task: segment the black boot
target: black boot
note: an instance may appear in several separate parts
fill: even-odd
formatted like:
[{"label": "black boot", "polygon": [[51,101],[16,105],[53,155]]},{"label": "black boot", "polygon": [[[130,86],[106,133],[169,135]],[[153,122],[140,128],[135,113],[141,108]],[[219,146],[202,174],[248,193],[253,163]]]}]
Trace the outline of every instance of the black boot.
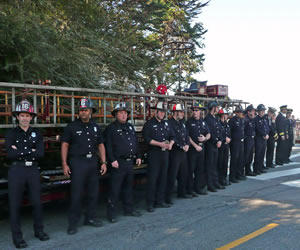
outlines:
[{"label": "black boot", "polygon": [[22,239],[17,239],[19,240],[14,240],[13,242],[15,246],[15,247],[19,249],[20,248],[26,248],[28,246],[26,242]]}]

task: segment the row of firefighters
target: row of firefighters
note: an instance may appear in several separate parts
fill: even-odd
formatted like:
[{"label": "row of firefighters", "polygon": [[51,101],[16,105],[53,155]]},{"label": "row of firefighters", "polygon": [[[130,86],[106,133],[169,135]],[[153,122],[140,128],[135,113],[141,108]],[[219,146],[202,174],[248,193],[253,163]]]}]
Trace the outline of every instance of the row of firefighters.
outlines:
[{"label": "row of firefighters", "polygon": [[[177,196],[183,198],[192,198],[222,189],[231,184],[246,180],[247,175],[251,176],[266,173],[265,168],[274,168],[273,157],[275,143],[277,139],[276,160],[277,165],[288,163],[293,143],[293,134],[291,129],[294,125],[290,117],[291,111],[285,106],[280,107],[280,112],[276,117],[274,108],[270,108],[265,115],[266,109],[262,104],[255,109],[251,104],[244,110],[240,106],[235,109],[235,115],[228,122],[228,112],[224,109],[219,109],[219,104],[213,100],[204,108],[200,102],[195,102],[191,108],[192,116],[184,122],[184,106],[180,103],[171,106],[172,117],[166,121],[166,106],[159,100],[154,107],[154,116],[144,124],[142,135],[147,146],[147,174],[146,207],[148,212],[154,212],[156,208],[167,208],[173,204],[174,189],[177,180]],[[107,206],[108,221],[117,222],[117,204],[120,193],[122,193],[124,214],[130,216],[138,216],[142,214],[134,208],[133,195],[133,165],[142,163],[135,129],[127,120],[131,111],[128,105],[123,102],[117,104],[112,112],[115,119],[104,131],[91,117],[95,109],[91,100],[83,97],[79,104],[78,119],[67,125],[61,138],[61,155],[64,174],[71,178],[71,197],[67,233],[71,235],[77,233],[81,214],[83,193],[87,200],[84,224],[96,227],[102,226],[102,222],[96,217],[99,187],[99,176],[109,172],[110,183]],[[8,158],[11,162],[8,172],[9,206],[13,244],[18,248],[27,248],[21,229],[19,212],[25,188],[29,189],[29,197],[33,206],[34,228],[34,236],[42,241],[49,240],[49,235],[44,232],[40,194],[40,175],[38,167],[38,160],[44,157],[44,145],[42,136],[38,129],[30,126],[30,122],[36,115],[33,107],[26,99],[16,105],[14,113],[19,125],[6,134],[5,144]],[[227,175],[229,154],[230,156],[229,179]],[[266,166],[263,164],[266,151]],[[254,157],[253,169],[250,168]],[[204,111],[208,114],[203,118]]]}]

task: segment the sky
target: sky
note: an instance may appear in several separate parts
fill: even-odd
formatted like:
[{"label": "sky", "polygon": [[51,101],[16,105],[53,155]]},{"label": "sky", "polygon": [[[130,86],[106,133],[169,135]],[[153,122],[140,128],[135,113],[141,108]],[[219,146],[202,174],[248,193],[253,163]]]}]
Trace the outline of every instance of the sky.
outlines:
[{"label": "sky", "polygon": [[205,35],[203,54],[205,54],[204,71],[196,76],[200,80],[208,80],[208,85],[220,84],[229,86],[229,97],[233,99],[240,99],[251,103],[255,106],[261,103],[265,105],[277,108],[285,104],[294,110],[295,117],[300,119],[300,0],[212,0],[199,16],[199,20],[208,31]]}]

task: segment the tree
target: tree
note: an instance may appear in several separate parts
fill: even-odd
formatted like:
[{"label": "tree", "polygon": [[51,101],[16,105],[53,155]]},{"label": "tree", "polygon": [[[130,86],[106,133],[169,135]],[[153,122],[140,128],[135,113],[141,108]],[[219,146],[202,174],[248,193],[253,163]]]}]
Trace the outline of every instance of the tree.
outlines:
[{"label": "tree", "polygon": [[[206,31],[201,24],[195,20],[207,4],[196,0],[189,1],[171,0],[122,0],[117,1],[107,0],[87,0],[83,1],[71,0],[28,0],[24,1],[16,0],[5,0],[0,4],[0,81],[22,82],[40,79],[51,79],[54,84],[67,86],[98,87],[122,89],[130,84],[142,89],[151,88],[162,82],[175,87],[178,81],[178,64],[180,55],[173,51],[168,51],[163,45],[175,39],[193,42],[197,48],[203,48],[203,37]],[[201,70],[205,56],[195,49],[181,55],[183,76],[183,81],[187,82],[191,80],[193,74]]]}]

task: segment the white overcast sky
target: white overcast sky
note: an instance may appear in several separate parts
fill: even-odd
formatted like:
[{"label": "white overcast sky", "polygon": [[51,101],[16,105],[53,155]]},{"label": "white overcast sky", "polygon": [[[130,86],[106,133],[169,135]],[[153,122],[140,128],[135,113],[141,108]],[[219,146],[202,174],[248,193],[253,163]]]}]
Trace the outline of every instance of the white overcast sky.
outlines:
[{"label": "white overcast sky", "polygon": [[261,103],[277,108],[285,103],[294,110],[295,116],[300,119],[300,0],[211,0],[208,7],[205,7],[199,19],[208,31],[205,36],[205,42],[206,48],[202,51],[205,53],[204,72],[198,75],[198,80],[208,80],[208,85],[221,84],[228,85],[230,98],[248,101],[256,106]]}]

